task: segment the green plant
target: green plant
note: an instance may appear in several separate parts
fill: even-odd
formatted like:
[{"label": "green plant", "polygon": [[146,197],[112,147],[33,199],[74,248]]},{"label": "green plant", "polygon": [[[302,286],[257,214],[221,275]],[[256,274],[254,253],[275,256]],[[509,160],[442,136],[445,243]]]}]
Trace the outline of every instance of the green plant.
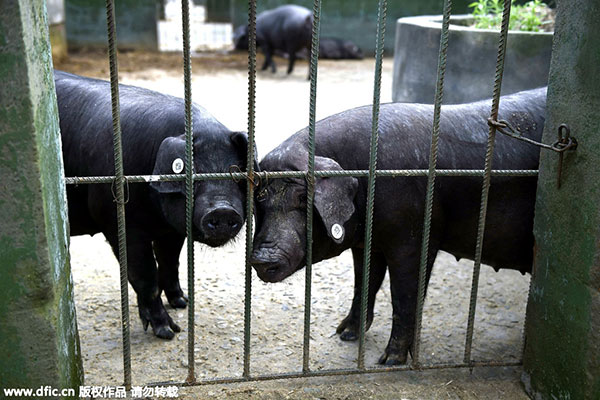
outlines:
[{"label": "green plant", "polygon": [[[552,14],[552,10],[540,0],[533,0],[528,2],[523,5],[515,5],[513,0],[511,0],[511,13],[509,23],[509,30],[536,31],[540,31],[544,26],[548,24]],[[472,13],[474,20],[474,26],[477,28],[490,29],[499,29],[502,21],[503,5],[503,0],[477,0],[468,6],[473,9]]]}]

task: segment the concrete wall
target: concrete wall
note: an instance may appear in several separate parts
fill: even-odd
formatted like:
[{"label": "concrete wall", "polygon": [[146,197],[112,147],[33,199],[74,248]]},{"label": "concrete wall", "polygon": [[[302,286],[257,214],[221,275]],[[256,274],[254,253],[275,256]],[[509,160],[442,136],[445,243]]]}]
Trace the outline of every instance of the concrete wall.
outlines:
[{"label": "concrete wall", "polygon": [[600,3],[596,0],[562,0],[559,4],[548,90],[547,118],[543,140],[547,144],[556,140],[559,124],[567,124],[579,144],[576,151],[565,153],[561,188],[557,187],[558,154],[543,150],[541,155],[534,229],[536,244],[534,267],[527,313],[524,381],[534,399],[600,399],[600,120],[597,115],[600,107],[600,26],[597,22],[600,11]]},{"label": "concrete wall", "polygon": [[[159,0],[120,0],[115,2],[115,7],[118,45],[120,49],[157,50],[158,46],[157,37],[157,23],[159,7]],[[74,49],[85,47],[105,48],[107,44],[107,28],[105,2],[94,0],[65,0],[66,22],[66,31],[69,48]]]},{"label": "concrete wall", "polygon": [[[493,30],[469,28],[470,18],[466,16],[457,16],[451,18],[444,89],[444,104],[465,103],[488,98],[492,96],[498,49],[499,32]],[[393,102],[433,103],[435,94],[441,32],[441,16],[404,17],[397,21],[396,38],[396,46],[394,57]],[[502,87],[502,95],[547,85],[552,46],[552,32],[521,32],[509,31]]]},{"label": "concrete wall", "polygon": [[65,190],[57,107],[53,77],[45,2],[41,0],[2,1],[0,17],[0,119],[0,253],[1,267],[0,296],[0,388],[36,388],[50,384],[55,389],[79,387],[83,380],[68,251],[69,240],[68,233]]}]

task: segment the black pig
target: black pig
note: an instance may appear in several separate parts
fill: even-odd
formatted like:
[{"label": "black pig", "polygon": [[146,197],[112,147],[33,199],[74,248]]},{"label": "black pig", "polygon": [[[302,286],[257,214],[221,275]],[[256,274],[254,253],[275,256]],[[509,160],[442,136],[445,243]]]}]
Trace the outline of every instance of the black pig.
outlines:
[{"label": "black pig", "polygon": [[[405,363],[413,340],[427,177],[378,177],[375,198],[371,273],[368,294],[368,325],[372,320],[375,295],[388,267],[390,275],[393,312],[393,323],[390,340],[379,362],[388,365]],[[337,256],[346,249],[352,249],[355,269],[355,292],[351,310],[338,329],[348,339],[354,339],[358,330],[360,297],[362,277],[367,179],[350,177],[333,177],[316,179],[314,205],[313,262]],[[302,179],[274,180],[257,192],[257,229],[251,261],[259,277],[265,282],[279,282],[304,266],[306,238],[306,182]],[[536,185],[536,177],[493,177],[490,190],[482,261],[496,268],[515,268],[523,273],[531,270],[533,251],[533,221]],[[444,250],[460,258],[474,258],[482,177],[437,177],[435,188],[427,280],[438,250]],[[377,168],[382,169],[427,169],[434,108],[430,105],[396,103],[381,105],[379,150]],[[372,108],[368,106],[346,111],[318,122],[316,126],[316,152],[315,165],[317,170],[353,170],[368,169]],[[437,167],[441,169],[483,169],[491,101],[482,101],[469,104],[442,107],[440,141]],[[542,88],[502,97],[499,118],[506,120],[524,136],[536,140],[541,138],[544,122],[546,89]],[[261,169],[270,171],[307,170],[308,132],[305,128],[288,139],[267,155],[260,164]],[[498,134],[493,159],[495,169],[537,169],[539,148]]]},{"label": "black pig", "polygon": [[361,49],[356,44],[349,40],[331,37],[321,37],[319,44],[319,58],[328,59],[363,59],[363,54]]},{"label": "black pig", "polygon": [[[169,302],[175,308],[186,308],[187,299],[181,289],[178,278],[179,256],[185,237],[185,190],[183,182],[154,182],[149,184],[128,184],[126,213],[128,279],[137,294],[139,313],[145,329],[151,324],[154,334],[161,338],[171,339],[180,329],[165,310],[160,295],[163,290]],[[114,175],[114,162],[110,86],[108,82],[55,71],[55,80],[61,130],[65,175],[71,177]],[[126,175],[143,175],[180,173],[185,155],[184,122],[184,103],[181,99],[137,87],[119,85],[124,171]],[[212,246],[221,246],[237,235],[245,219],[244,203],[245,191],[244,186],[231,181],[204,181],[195,183],[193,226],[193,239]],[[246,166],[247,135],[242,132],[231,132],[204,109],[194,104],[193,109],[193,125],[194,167],[196,172],[227,172],[230,165]],[[116,209],[110,184],[67,186],[68,209],[71,235],[103,233],[117,255],[118,249]]]},{"label": "black pig", "polygon": [[[321,37],[319,41],[319,59],[334,59],[338,60],[343,59],[363,59],[364,57],[362,50],[354,43],[352,41],[344,39],[332,37]],[[300,50],[296,55],[296,58],[301,59],[310,59],[309,48]],[[280,54],[285,57],[289,57],[287,53]]]},{"label": "black pig", "polygon": [[[256,20],[256,40],[257,46],[261,47],[265,55],[265,60],[261,70],[265,70],[270,66],[274,74],[276,70],[276,66],[273,60],[273,55],[277,52],[287,53],[289,57],[287,74],[290,74],[293,70],[296,59],[296,53],[304,48],[310,48],[313,17],[311,11],[301,6],[289,4],[259,13]],[[247,26],[242,26],[235,29],[234,38],[235,49],[248,49],[248,37]]]},{"label": "black pig", "polygon": [[242,25],[235,29],[233,37],[234,46],[236,50],[248,50],[249,45],[248,38],[248,26]]}]

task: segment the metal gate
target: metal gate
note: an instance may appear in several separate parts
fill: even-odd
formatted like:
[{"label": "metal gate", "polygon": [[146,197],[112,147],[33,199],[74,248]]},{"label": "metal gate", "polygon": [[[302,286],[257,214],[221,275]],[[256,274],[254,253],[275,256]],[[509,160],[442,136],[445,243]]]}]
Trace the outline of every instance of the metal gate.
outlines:
[{"label": "metal gate", "polygon": [[[505,0],[499,42],[485,163],[484,170],[449,170],[436,168],[442,102],[452,0],[444,0],[442,31],[440,45],[429,163],[429,169],[377,170],[378,127],[383,50],[387,1],[379,0],[376,46],[369,170],[315,171],[315,119],[321,4],[320,0],[314,0],[310,71],[309,155],[307,171],[289,171],[283,172],[255,171],[252,160],[255,156],[256,33],[256,0],[249,0],[248,34],[249,38],[248,73],[248,139],[246,172],[193,173],[190,33],[188,1],[182,0],[184,60],[186,157],[185,162],[185,175],[124,176],[121,143],[114,0],[106,0],[113,121],[115,176],[93,177],[67,177],[66,184],[114,183],[117,208],[119,246],[124,384],[127,389],[131,388],[130,324],[129,318],[125,216],[125,192],[128,184],[184,180],[186,189],[186,217],[188,280],[188,376],[185,382],[169,382],[184,385],[254,381],[285,378],[382,372],[416,369],[471,368],[477,366],[507,366],[521,363],[499,361],[475,362],[471,357],[475,315],[489,187],[492,176],[537,176],[537,170],[492,170],[492,160],[496,131],[504,128],[497,120],[511,5],[511,0]],[[290,177],[307,179],[307,245],[304,316],[303,365],[302,371],[260,375],[252,374],[250,354],[251,322],[251,273],[250,257],[253,239],[253,219],[248,217],[246,225],[244,335],[243,377],[220,377],[215,379],[197,380],[195,371],[194,336],[194,244],[192,238],[193,188],[195,181],[210,180],[247,179],[247,192],[246,215],[253,216],[255,187],[261,180],[286,178]],[[365,225],[365,245],[358,357],[356,367],[351,369],[313,370],[309,369],[311,298],[313,210],[315,178],[335,176],[368,177],[367,214]],[[367,367],[364,362],[368,287],[375,186],[377,177],[428,177],[419,277],[413,356],[411,365],[389,367]],[[435,180],[437,176],[474,176],[483,178],[475,257],[463,362],[454,364],[427,364],[420,361],[421,331],[426,281],[426,276]]]}]

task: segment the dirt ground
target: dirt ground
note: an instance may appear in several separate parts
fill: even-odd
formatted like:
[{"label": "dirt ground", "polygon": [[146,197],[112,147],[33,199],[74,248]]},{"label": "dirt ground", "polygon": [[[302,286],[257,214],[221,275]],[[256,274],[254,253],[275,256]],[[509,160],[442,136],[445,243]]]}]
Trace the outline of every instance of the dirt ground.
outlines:
[{"label": "dirt ground", "polygon": [[[497,369],[480,369],[472,376],[466,371],[443,371],[387,373],[325,379],[321,378],[209,387],[182,390],[188,397],[246,398],[392,398],[526,398],[518,382],[518,369]],[[241,376],[243,364],[244,238],[241,234],[234,242],[219,249],[211,249],[199,243],[195,243],[196,329],[197,379]],[[79,330],[87,385],[116,385],[122,383],[122,365],[118,265],[102,235],[72,238],[70,246]],[[301,371],[302,367],[304,272],[299,272],[282,283],[265,284],[252,274],[252,308],[251,371],[253,375]],[[456,261],[450,254],[440,253],[436,260],[425,305],[422,335],[422,356],[425,363],[457,363],[462,361],[473,263],[466,260]],[[490,267],[482,266],[473,347],[473,360],[518,361],[521,357],[524,319],[529,277],[514,271],[494,272]],[[311,369],[355,368],[358,344],[340,341],[334,330],[349,309],[353,292],[353,274],[350,254],[346,252],[339,257],[319,263],[313,267],[311,338]],[[259,72],[257,82],[256,136],[259,157],[308,123],[309,87],[306,62],[300,62],[291,77],[284,74],[285,59],[277,59],[279,73]],[[232,130],[247,130],[247,57],[241,54],[210,54],[193,57],[192,97]],[[138,317],[134,291],[129,289],[133,383],[137,385],[153,382],[184,381],[187,375],[187,310],[166,309],[183,330],[171,341],[163,341],[144,331]],[[319,63],[317,109],[318,119],[349,108],[372,103],[374,60],[360,61],[323,61]],[[181,57],[177,55],[125,53],[119,55],[120,81],[183,97]],[[391,327],[391,308],[388,278],[377,296],[374,322],[366,337],[366,366],[374,366],[387,343]],[[108,78],[108,64],[104,54],[87,52],[72,55],[55,68],[88,76]],[[390,102],[393,60],[386,57],[383,68],[382,102]],[[180,279],[187,293],[187,270],[184,250]],[[422,392],[405,391],[423,381]]]}]

